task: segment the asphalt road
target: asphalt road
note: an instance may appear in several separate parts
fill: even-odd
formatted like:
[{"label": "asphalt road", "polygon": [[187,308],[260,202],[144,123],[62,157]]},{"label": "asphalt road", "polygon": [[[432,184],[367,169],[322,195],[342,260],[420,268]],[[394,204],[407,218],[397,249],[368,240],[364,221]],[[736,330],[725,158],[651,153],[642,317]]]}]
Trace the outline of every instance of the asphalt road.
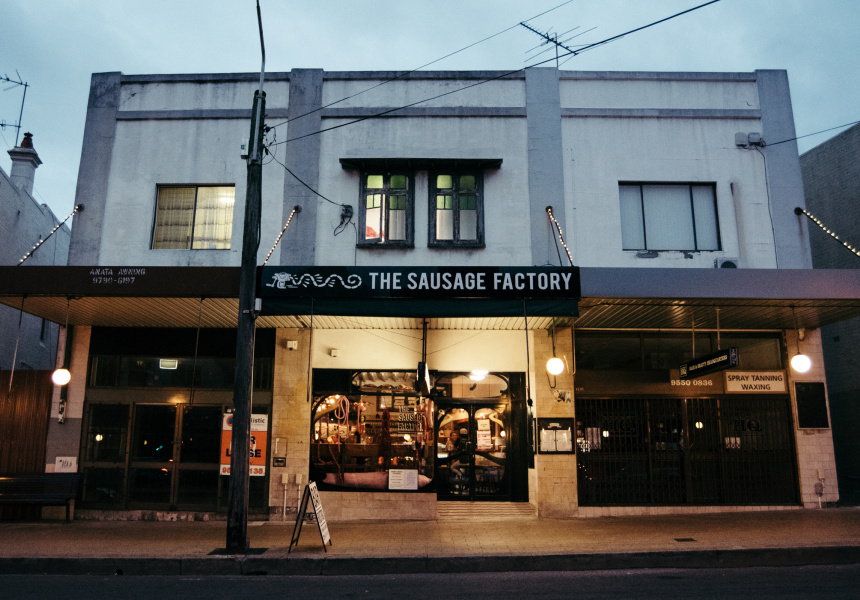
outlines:
[{"label": "asphalt road", "polygon": [[256,600],[292,598],[434,600],[489,598],[500,600],[507,598],[552,600],[557,599],[681,599],[688,600],[720,598],[733,599],[854,599],[860,597],[860,565],[777,568],[711,569],[663,569],[563,572],[534,572],[309,577],[255,576],[238,577],[116,576],[0,575],[0,599],[61,599],[65,600],[121,598],[131,600],[203,599],[210,600],[244,598]]}]

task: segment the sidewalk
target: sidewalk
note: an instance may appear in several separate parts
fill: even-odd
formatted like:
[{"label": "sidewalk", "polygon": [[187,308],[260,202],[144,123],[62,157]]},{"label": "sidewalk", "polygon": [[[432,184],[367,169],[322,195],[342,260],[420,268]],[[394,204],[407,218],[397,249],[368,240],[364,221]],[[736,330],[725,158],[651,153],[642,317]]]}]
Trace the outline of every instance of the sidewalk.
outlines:
[{"label": "sidewalk", "polygon": [[320,575],[447,572],[725,567],[860,563],[860,509],[855,507],[815,510],[594,518],[569,520],[514,518],[461,521],[452,520],[399,522],[328,522],[332,543],[325,552],[315,523],[305,523],[297,546],[288,554],[294,523],[277,522],[249,522],[248,532],[252,553],[236,556],[210,553],[225,546],[227,522],[47,521],[24,523],[0,522],[0,574],[21,573],[87,574],[109,575],[121,570],[124,575],[162,574],[166,575],[241,574]]}]

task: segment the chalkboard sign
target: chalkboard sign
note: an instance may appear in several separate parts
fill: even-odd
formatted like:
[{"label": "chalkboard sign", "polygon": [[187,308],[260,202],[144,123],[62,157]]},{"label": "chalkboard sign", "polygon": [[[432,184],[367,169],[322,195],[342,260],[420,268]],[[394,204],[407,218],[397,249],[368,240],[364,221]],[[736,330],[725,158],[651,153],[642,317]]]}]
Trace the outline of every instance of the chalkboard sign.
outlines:
[{"label": "chalkboard sign", "polygon": [[317,523],[324,549],[327,553],[327,546],[332,544],[316,482],[311,481],[305,488],[297,515],[296,522],[288,551],[288,554],[294,545],[297,545],[301,531],[309,500]]},{"label": "chalkboard sign", "polygon": [[825,386],[823,382],[795,382],[798,424],[798,428],[830,428],[826,401]]}]

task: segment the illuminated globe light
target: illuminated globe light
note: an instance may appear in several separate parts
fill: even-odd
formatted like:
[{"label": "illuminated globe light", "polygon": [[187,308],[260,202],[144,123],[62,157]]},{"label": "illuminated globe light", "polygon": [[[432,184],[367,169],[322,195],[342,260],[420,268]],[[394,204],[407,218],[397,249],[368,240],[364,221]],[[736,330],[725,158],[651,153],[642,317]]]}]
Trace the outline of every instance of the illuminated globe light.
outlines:
[{"label": "illuminated globe light", "polygon": [[811,359],[807,355],[801,354],[797,354],[792,358],[790,362],[792,368],[796,371],[800,373],[806,373],[811,369],[812,363]]},{"label": "illuminated globe light", "polygon": [[68,384],[71,378],[69,370],[64,368],[59,369],[55,370],[51,377],[52,381],[55,385],[62,386]]},{"label": "illuminated globe light", "polygon": [[470,380],[475,381],[481,381],[485,379],[489,372],[485,370],[473,370],[469,376]]},{"label": "illuminated globe light", "polygon": [[558,375],[562,373],[565,369],[565,365],[563,360],[557,357],[553,357],[547,361],[546,369],[549,374],[554,375]]}]

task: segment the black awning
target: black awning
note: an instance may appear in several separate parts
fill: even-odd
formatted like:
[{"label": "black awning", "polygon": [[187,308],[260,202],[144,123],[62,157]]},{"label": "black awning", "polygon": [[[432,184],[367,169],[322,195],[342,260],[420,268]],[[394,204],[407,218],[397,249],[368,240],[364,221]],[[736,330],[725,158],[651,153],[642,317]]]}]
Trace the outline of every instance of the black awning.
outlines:
[{"label": "black awning", "polygon": [[571,300],[548,300],[532,299],[522,300],[504,299],[438,299],[376,298],[267,298],[262,300],[260,316],[301,315],[373,316],[444,318],[465,317],[514,317],[519,316],[574,317],[578,315],[577,301]]}]

